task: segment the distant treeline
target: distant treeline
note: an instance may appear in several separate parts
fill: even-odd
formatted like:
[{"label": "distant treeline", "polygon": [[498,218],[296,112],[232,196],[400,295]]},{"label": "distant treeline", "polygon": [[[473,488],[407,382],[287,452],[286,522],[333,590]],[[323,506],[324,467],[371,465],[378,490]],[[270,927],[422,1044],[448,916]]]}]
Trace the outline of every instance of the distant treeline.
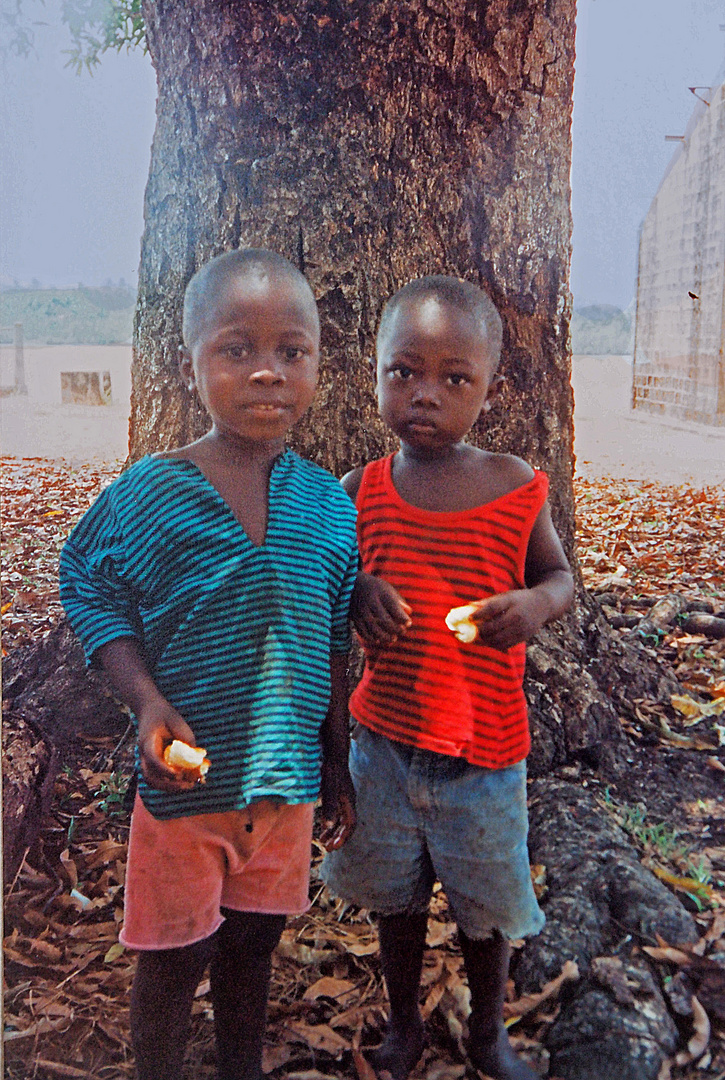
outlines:
[{"label": "distant treeline", "polygon": [[13,324],[22,323],[25,342],[37,344],[113,344],[130,342],[133,328],[133,319],[136,294],[129,286],[80,287],[73,289],[11,289],[0,292],[0,341],[7,344],[13,341]]},{"label": "distant treeline", "polygon": [[[38,344],[105,344],[126,343],[131,340],[136,296],[134,290],[127,286],[80,287],[73,289],[11,289],[0,292],[0,342],[11,343],[13,323],[22,322],[25,341]],[[631,308],[625,311],[610,305],[595,305],[577,309],[573,313],[571,328],[573,354],[590,355],[605,354],[624,355],[633,352],[633,320]]]},{"label": "distant treeline", "polygon": [[576,355],[627,355],[633,353],[634,343],[634,330],[633,307],[624,311],[612,305],[594,305],[574,310],[571,326],[572,353]]}]

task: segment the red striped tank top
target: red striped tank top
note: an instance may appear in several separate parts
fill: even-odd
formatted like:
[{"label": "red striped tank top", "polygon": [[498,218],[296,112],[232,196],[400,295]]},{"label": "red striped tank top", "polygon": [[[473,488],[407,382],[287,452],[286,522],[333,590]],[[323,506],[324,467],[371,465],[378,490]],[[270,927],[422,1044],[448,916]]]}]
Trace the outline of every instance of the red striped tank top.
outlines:
[{"label": "red striped tank top", "polygon": [[525,587],[524,572],[527,545],[533,524],[547,497],[548,476],[538,470],[529,482],[487,504],[463,511],[441,512],[417,508],[401,499],[392,482],[392,455],[365,467],[357,497],[359,546],[364,570],[390,581],[412,608],[411,628],[392,646],[367,652],[363,678],[351,697],[350,710],[356,721],[393,740],[451,756],[462,757],[473,764],[494,769],[504,768],[526,758],[530,745],[526,703],[522,686],[525,658],[524,642],[503,653],[475,642],[462,644],[444,624],[448,610],[497,593]]}]

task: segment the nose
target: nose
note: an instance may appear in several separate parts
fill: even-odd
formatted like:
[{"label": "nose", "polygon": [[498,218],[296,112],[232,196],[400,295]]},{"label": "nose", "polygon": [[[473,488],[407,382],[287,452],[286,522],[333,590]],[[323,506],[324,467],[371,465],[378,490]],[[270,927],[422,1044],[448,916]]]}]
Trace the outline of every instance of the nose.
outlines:
[{"label": "nose", "polygon": [[263,366],[249,374],[249,381],[258,385],[269,386],[284,383],[286,379],[281,367],[273,362],[267,366]]},{"label": "nose", "polygon": [[437,389],[433,383],[427,380],[422,380],[417,383],[414,389],[411,399],[411,403],[415,405],[427,407],[438,407],[440,403],[439,397]]}]

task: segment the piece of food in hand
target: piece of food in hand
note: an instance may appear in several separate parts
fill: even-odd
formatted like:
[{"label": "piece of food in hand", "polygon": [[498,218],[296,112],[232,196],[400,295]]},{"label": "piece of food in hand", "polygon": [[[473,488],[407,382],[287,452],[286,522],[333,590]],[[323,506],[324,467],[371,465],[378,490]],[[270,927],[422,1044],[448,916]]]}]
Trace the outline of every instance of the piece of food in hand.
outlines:
[{"label": "piece of food in hand", "polygon": [[211,763],[206,757],[206,752],[204,748],[193,747],[179,740],[174,740],[164,750],[164,761],[173,769],[177,771],[191,774],[203,783]]},{"label": "piece of food in hand", "polygon": [[464,643],[472,643],[478,635],[478,626],[472,621],[471,617],[479,608],[479,604],[471,604],[451,609],[445,619],[446,625],[454,634],[458,640]]}]

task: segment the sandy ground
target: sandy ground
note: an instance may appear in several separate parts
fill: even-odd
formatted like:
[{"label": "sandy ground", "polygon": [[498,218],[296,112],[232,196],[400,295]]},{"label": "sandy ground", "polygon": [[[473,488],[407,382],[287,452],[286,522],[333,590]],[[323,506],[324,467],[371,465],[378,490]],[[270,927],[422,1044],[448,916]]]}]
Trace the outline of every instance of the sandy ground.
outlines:
[{"label": "sandy ground", "polygon": [[576,473],[589,478],[608,476],[624,479],[653,480],[668,484],[692,483],[698,486],[725,485],[725,428],[691,423],[674,419],[665,421],[630,407],[632,367],[630,358],[618,356],[574,356],[572,366],[573,372]]},{"label": "sandy ground", "polygon": [[[725,484],[725,429],[670,420],[666,421],[630,410],[631,363],[628,357],[606,357],[578,356],[573,360],[573,381],[575,396],[575,448],[578,474],[591,478],[606,476],[639,480],[654,480],[669,484],[692,483],[698,486]],[[26,397],[11,396],[0,398],[1,444],[3,454],[25,457],[64,458],[72,462],[121,460],[126,456],[128,421],[128,390],[121,378],[114,378],[114,403],[109,406],[61,405],[50,400],[41,379],[29,380],[30,394]],[[47,351],[43,363],[46,370],[50,355]],[[105,356],[103,366],[111,366]]]}]

